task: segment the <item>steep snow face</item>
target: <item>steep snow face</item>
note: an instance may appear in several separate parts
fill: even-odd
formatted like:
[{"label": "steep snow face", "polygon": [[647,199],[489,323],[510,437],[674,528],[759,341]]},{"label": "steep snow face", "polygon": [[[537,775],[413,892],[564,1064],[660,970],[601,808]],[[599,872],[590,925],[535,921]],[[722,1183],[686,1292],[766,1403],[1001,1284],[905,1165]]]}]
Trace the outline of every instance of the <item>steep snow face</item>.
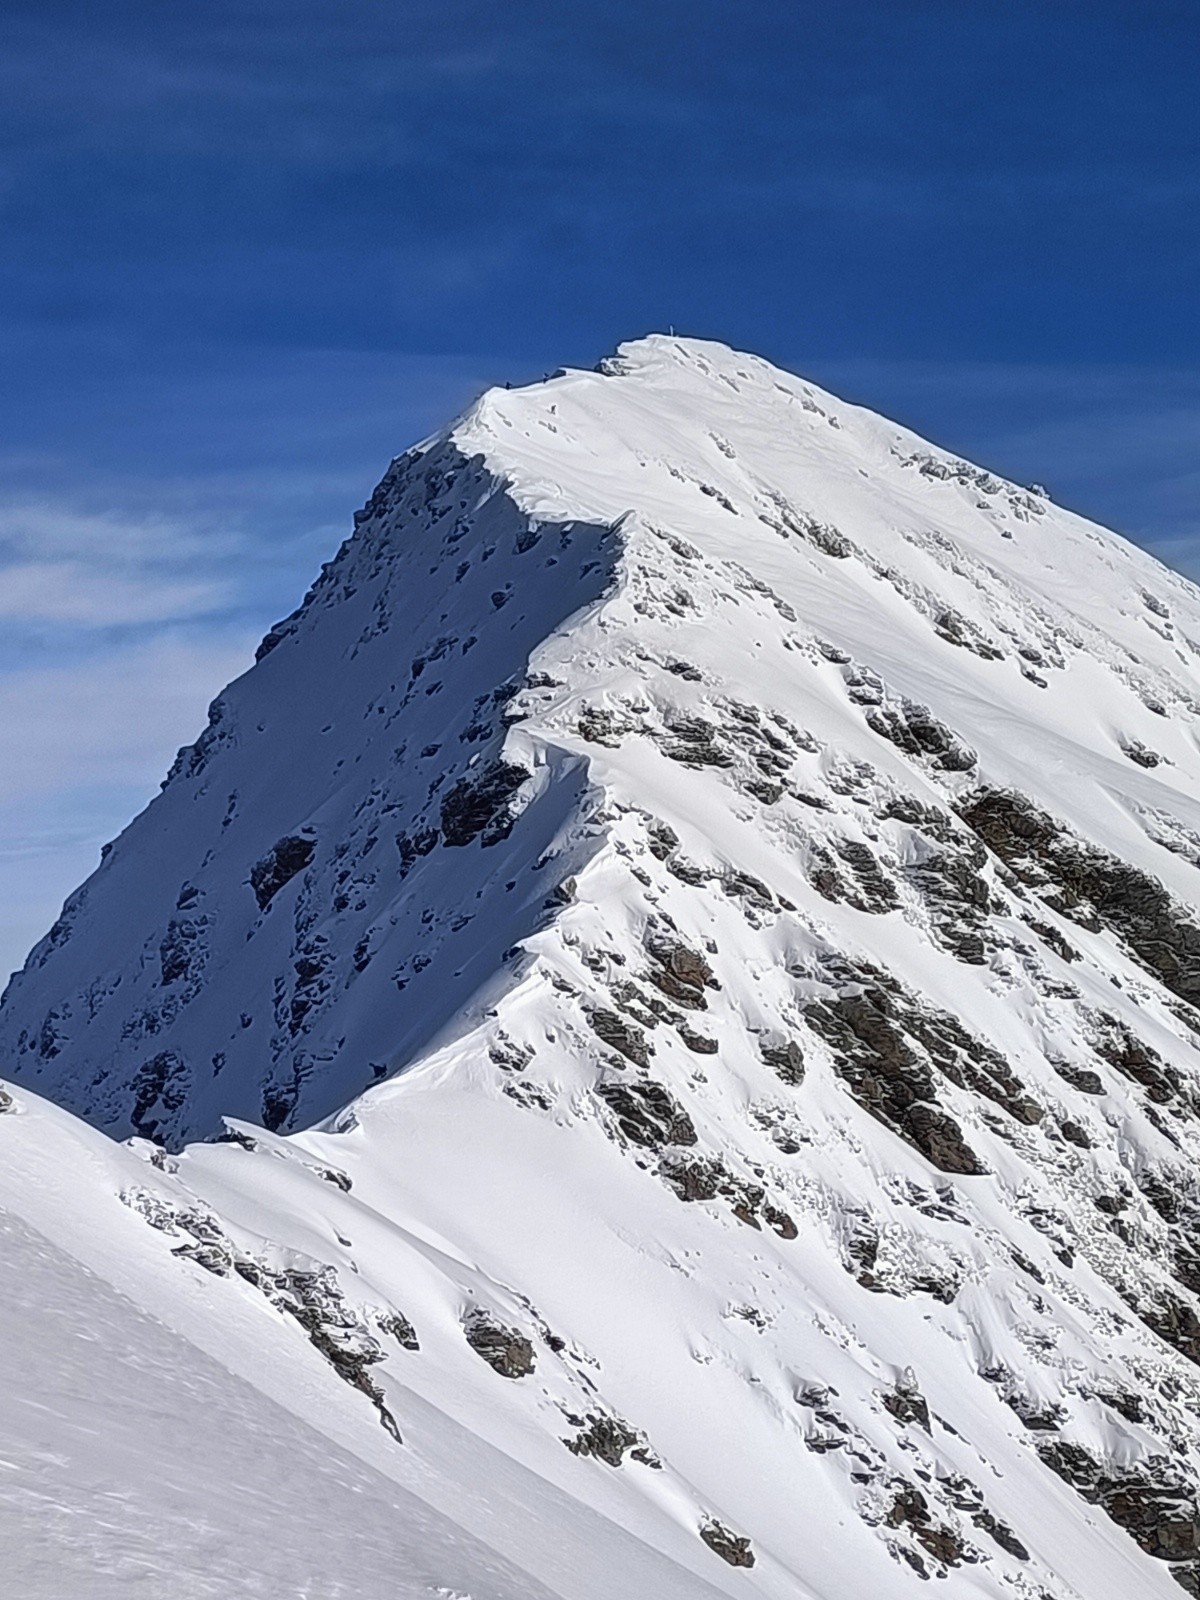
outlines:
[{"label": "steep snow face", "polygon": [[303,1332],[346,1414],[421,1481],[480,1483],[495,1462],[550,1487],[545,1520],[575,1555],[541,1552],[512,1507],[495,1515],[506,1553],[561,1596],[589,1597],[600,1550],[628,1563],[616,1593],[707,1593],[903,1596],[936,1572],[955,1594],[1074,1597],[1200,1593],[1197,1298],[1200,765],[1192,684],[1200,642],[1200,594],[1120,539],[748,355],[660,336],[625,347],[599,370],[486,396],[455,427],[396,461],[301,609],[265,639],[257,666],[216,701],[209,726],[12,981],[0,1011],[4,1074],[133,1143],[147,1181],[113,1187],[171,1273]]},{"label": "steep snow face", "polygon": [[[552,876],[522,870],[573,825],[586,776],[581,759],[516,734],[501,761],[512,697],[547,633],[598,598],[612,578],[617,541],[605,526],[554,529],[552,552],[531,559],[529,527],[496,476],[447,439],[395,463],[338,558],[326,568],[298,615],[268,635],[255,668],[215,700],[205,734],[179,756],[159,798],[119,838],[7,992],[0,1018],[19,1073],[98,1125],[122,1134],[135,1130],[172,1143],[218,1131],[227,1112],[283,1127],[329,1112],[400,1065],[497,977],[505,950],[536,927]],[[520,838],[505,841],[511,785],[537,767]],[[493,775],[495,790],[466,791],[467,773]]]}]

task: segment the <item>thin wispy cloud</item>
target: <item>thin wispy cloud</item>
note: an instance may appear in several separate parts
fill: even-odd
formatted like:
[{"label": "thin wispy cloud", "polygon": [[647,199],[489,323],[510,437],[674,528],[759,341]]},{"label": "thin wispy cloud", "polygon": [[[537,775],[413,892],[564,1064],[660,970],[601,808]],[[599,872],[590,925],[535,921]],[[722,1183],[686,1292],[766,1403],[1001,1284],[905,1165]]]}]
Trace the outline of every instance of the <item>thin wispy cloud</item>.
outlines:
[{"label": "thin wispy cloud", "polygon": [[232,586],[213,581],[181,582],[117,574],[79,562],[48,562],[0,566],[0,619],[21,624],[59,623],[91,628],[116,627],[170,621],[217,611],[229,602]]},{"label": "thin wispy cloud", "polygon": [[112,513],[90,513],[62,503],[0,503],[0,622],[5,623],[9,654],[19,645],[21,634],[64,628],[90,630],[142,628],[218,614],[236,603],[236,584],[223,572],[236,557],[236,541],[210,529],[207,535],[182,523],[135,520]]},{"label": "thin wispy cloud", "polygon": [[209,638],[162,636],[82,661],[0,675],[0,972],[19,965],[30,946],[47,929],[66,894],[98,865],[100,844],[116,834],[153,793],[180,743],[190,742],[204,727],[206,708],[217,689],[252,662],[253,636],[228,631]]},{"label": "thin wispy cloud", "polygon": [[157,519],[137,519],[114,513],[88,511],[66,501],[0,501],[0,559],[6,555],[41,556],[103,560],[112,563],[153,561],[160,564],[180,563],[194,557],[211,547],[212,533],[201,534],[183,523]]},{"label": "thin wispy cloud", "polygon": [[194,737],[204,725],[204,710],[218,688],[252,661],[252,640],[246,635],[199,640],[170,636],[110,653],[104,660],[0,676],[0,748],[6,757],[0,765],[0,807],[58,792],[65,786],[81,789],[123,789],[132,784],[157,785],[164,758],[170,758],[183,738]]}]

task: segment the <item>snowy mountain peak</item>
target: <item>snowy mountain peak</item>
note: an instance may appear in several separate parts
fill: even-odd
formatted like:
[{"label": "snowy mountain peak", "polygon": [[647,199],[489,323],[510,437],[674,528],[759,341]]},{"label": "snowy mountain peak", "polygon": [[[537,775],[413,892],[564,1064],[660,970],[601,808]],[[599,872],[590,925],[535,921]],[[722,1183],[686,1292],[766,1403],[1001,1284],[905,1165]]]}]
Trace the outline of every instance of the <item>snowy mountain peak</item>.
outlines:
[{"label": "snowy mountain peak", "polygon": [[[905,1595],[936,1573],[964,1597],[1200,1594],[1197,1261],[1200,781],[1194,690],[1200,595],[1119,537],[752,356],[661,334],[624,346],[598,369],[486,394],[451,428],[395,460],[299,610],[267,634],[255,667],[214,701],[209,724],[11,983],[0,1012],[5,1075],[118,1137],[138,1135],[107,1195],[161,1234],[165,1262],[291,1317],[357,1429],[379,1430],[439,1495],[465,1436],[517,1486],[536,1479],[559,1549],[534,1548],[509,1515],[504,1551],[556,1594]],[[609,1551],[620,1581],[586,1572],[587,1549]]]}]

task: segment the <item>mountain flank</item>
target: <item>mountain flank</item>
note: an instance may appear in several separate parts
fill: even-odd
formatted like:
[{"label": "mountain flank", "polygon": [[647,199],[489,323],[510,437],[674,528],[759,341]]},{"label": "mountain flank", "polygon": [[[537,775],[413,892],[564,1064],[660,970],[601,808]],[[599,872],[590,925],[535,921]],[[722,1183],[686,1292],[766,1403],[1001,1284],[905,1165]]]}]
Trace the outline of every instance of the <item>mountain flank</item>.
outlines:
[{"label": "mountain flank", "polygon": [[418,1595],[954,1597],[1064,1600],[1200,1595],[1200,592],[1116,535],[757,358],[694,339],[637,340],[594,370],[490,393],[394,463],[293,616],[260,645],[256,665],[216,699],[152,803],[109,848],[0,1001],[5,1207],[251,1389],[412,1495],[429,1513]]}]

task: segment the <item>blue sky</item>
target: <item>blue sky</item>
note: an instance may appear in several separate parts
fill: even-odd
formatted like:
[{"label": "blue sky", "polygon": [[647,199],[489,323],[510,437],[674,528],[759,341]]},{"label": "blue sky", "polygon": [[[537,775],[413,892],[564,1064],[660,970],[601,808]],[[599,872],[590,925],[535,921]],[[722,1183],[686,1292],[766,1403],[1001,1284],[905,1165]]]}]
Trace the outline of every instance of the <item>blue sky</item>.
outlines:
[{"label": "blue sky", "polygon": [[270,621],[291,608],[392,455],[491,384],[594,361],[624,338],[667,325],[756,350],[1116,526],[1200,575],[1200,376],[1196,289],[1200,251],[1200,121],[1194,112],[1200,5],[1169,0],[766,0],[569,0],[482,5],[474,0],[194,0],[193,4],[0,0],[0,924],[0,973],[15,961],[133,810]]}]

